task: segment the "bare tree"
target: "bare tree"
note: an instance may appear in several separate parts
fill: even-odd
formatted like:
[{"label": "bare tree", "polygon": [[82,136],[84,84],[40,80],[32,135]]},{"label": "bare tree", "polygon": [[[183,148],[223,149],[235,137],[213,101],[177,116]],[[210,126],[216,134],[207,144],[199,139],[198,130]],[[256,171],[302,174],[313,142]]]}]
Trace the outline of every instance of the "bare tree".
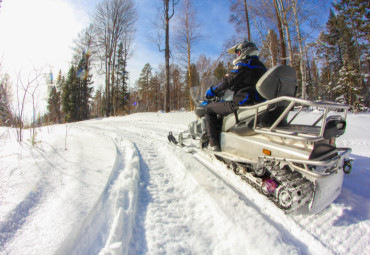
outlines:
[{"label": "bare tree", "polygon": [[131,0],[104,0],[100,3],[99,3],[93,16],[93,24],[96,37],[96,41],[100,54],[101,61],[103,62],[104,67],[103,72],[105,75],[106,112],[106,116],[109,116],[112,110],[113,91],[112,87],[114,83],[116,75],[115,74],[115,67],[117,59],[117,53],[119,42],[124,41],[124,36],[128,33],[134,33],[134,24],[137,18],[136,11]]},{"label": "bare tree", "polygon": [[261,49],[260,53],[260,57],[264,59],[266,67],[270,68],[278,64],[280,50],[278,38],[276,32],[272,29],[268,29],[268,33],[262,41],[263,41],[263,46]]},{"label": "bare tree", "polygon": [[198,58],[198,59],[196,63],[197,69],[200,75],[200,79],[202,79],[206,74],[211,67],[211,58],[207,58],[205,55],[201,54]]},{"label": "bare tree", "polygon": [[[157,30],[156,38],[154,40],[157,45],[160,52],[165,52],[165,61],[166,79],[166,83],[164,87],[165,88],[164,107],[166,112],[169,112],[171,108],[170,101],[170,63],[169,61],[171,52],[170,49],[170,21],[173,17],[175,13],[175,5],[177,5],[180,0],[162,0],[162,4],[160,12],[160,18],[156,20],[156,24],[153,24],[156,26]],[[162,33],[163,29],[165,33],[165,49],[162,48]]]},{"label": "bare tree", "polygon": [[284,65],[286,65],[286,50],[284,33],[282,24],[280,11],[277,2],[277,0],[273,0],[274,2],[274,7],[276,15],[277,25],[279,33],[280,38],[281,52],[281,63]]},{"label": "bare tree", "polygon": [[[187,63],[188,76],[189,86],[189,90],[193,86],[192,81],[192,77],[193,75],[191,65],[191,60],[192,48],[194,44],[200,37],[198,31],[199,25],[196,20],[196,13],[194,9],[192,4],[192,0],[184,0],[183,5],[181,9],[179,21],[177,26],[176,37],[176,45],[182,56],[185,56]],[[194,106],[190,97],[190,109],[193,110]]]},{"label": "bare tree", "polygon": [[294,58],[292,46],[290,28],[290,24],[288,16],[291,9],[291,7],[283,0],[277,0],[278,7],[277,9],[278,17],[280,20],[282,27],[285,28],[286,39],[287,45],[288,43],[289,59],[289,65],[293,67]]},{"label": "bare tree", "polygon": [[235,24],[236,28],[237,31],[241,31],[245,29],[246,28],[247,29],[248,41],[251,41],[252,39],[251,35],[249,18],[248,5],[246,0],[230,0],[231,2],[230,10],[231,10],[230,22]]},{"label": "bare tree", "polygon": [[298,11],[297,0],[291,0],[292,2],[292,7],[294,15],[294,22],[297,34],[297,38],[299,46],[299,47],[300,69],[302,77],[302,98],[305,99],[306,99],[306,67],[304,55],[303,39],[302,39],[300,27],[298,17]]},{"label": "bare tree", "polygon": [[93,62],[96,60],[97,56],[97,50],[98,50],[96,46],[97,44],[96,39],[94,33],[94,28],[92,24],[90,24],[90,25],[81,31],[78,35],[77,39],[74,40],[74,44],[73,48],[74,52],[73,60],[73,64],[77,66],[79,61],[80,61],[81,55],[88,55],[89,57],[89,62]]},{"label": "bare tree", "polygon": [[[286,65],[286,44],[284,32],[281,15],[281,11],[278,4],[278,0],[262,0],[253,2],[253,5],[250,5],[251,13],[252,13],[256,23],[256,27],[260,33],[262,41],[269,29],[273,29],[278,31],[279,36],[280,48],[280,63]],[[263,25],[263,29],[259,28],[257,24]]]},{"label": "bare tree", "polygon": [[[34,70],[32,74],[31,72],[28,76],[27,82],[24,82],[21,76],[21,72],[20,71],[17,76],[16,91],[17,103],[17,107],[16,111],[15,109],[18,140],[20,142],[22,142],[23,138],[24,118],[24,113],[26,104],[27,94],[31,94],[32,95],[33,101],[33,108],[34,112],[35,112],[35,107],[34,96],[36,91],[39,84],[38,80],[42,74],[41,72],[35,69]],[[35,118],[35,113],[34,113],[32,118]],[[34,89],[32,93],[30,91],[30,90]]]},{"label": "bare tree", "polygon": [[40,83],[38,77],[36,77],[35,81],[35,85],[30,89],[32,90],[27,92],[32,96],[32,111],[33,109],[32,118],[32,145],[34,145],[35,133],[36,116],[36,112],[37,102],[35,96],[36,98],[36,93],[40,85]]}]

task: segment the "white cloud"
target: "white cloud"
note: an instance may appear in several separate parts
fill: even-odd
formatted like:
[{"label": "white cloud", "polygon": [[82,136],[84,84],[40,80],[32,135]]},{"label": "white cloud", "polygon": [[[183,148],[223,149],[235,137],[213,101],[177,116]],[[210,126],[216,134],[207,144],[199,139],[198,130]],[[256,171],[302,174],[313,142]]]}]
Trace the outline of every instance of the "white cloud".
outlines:
[{"label": "white cloud", "polygon": [[73,40],[86,24],[87,18],[85,13],[75,9],[69,1],[57,0],[13,0],[9,1],[3,1],[0,17],[0,55],[3,59],[3,67],[13,72],[21,69],[26,71],[33,67],[37,68],[41,68],[49,65],[57,69],[61,68],[64,69],[68,68],[68,61],[70,61],[72,54],[71,48]]},{"label": "white cloud", "polygon": [[[74,40],[87,23],[88,17],[85,11],[77,9],[74,4],[67,0],[6,0],[2,2],[0,13],[0,51],[1,71],[9,74],[13,82],[13,89],[14,91],[19,78],[26,84],[34,78],[34,69],[47,73],[52,69],[55,77],[60,68],[64,71],[68,70],[69,62],[72,57],[72,51],[71,47]],[[43,112],[45,108],[45,100],[47,93],[47,86],[42,76],[39,80],[40,84],[37,95],[38,105],[36,110]],[[26,101],[26,119],[30,119],[32,115],[32,105],[29,97]]]}]

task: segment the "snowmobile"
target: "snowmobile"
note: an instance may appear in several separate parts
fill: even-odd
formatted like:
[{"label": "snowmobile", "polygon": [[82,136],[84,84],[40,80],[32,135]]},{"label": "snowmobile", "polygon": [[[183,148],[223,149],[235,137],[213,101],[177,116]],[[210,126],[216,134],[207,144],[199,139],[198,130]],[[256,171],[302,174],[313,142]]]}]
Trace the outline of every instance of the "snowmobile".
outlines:
[{"label": "snowmobile", "polygon": [[[346,125],[346,119],[349,106],[330,101],[312,101],[296,98],[297,84],[295,70],[289,66],[279,65],[270,69],[261,77],[256,86],[257,92],[267,100],[251,106],[242,106],[232,114],[223,117],[220,138],[220,152],[207,150],[207,136],[205,130],[205,107],[208,99],[202,98],[208,88],[207,82],[202,82],[201,86],[193,87],[191,91],[192,98],[196,106],[197,120],[189,124],[188,130],[180,133],[177,140],[170,131],[168,141],[186,149],[188,140],[199,140],[198,148],[204,150],[226,164],[229,168],[286,212],[290,212],[303,208],[312,213],[318,213],[333,202],[340,195],[344,174],[350,174],[352,167],[352,160],[349,156],[351,152],[351,148],[337,148],[334,140],[345,133]],[[222,97],[212,100],[228,100],[232,95],[232,91],[226,91]],[[192,146],[192,141],[187,146]]]}]

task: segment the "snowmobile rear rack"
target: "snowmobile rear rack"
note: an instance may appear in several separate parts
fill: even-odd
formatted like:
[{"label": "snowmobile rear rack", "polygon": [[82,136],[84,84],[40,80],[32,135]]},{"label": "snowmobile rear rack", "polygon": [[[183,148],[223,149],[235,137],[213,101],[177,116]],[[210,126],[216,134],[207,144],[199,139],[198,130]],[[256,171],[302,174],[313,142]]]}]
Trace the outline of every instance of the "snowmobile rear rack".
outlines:
[{"label": "snowmobile rear rack", "polygon": [[[350,107],[346,105],[333,102],[315,102],[286,96],[282,96],[256,105],[239,107],[239,112],[245,110],[255,110],[253,126],[253,131],[256,133],[271,135],[303,141],[307,141],[314,142],[323,140],[326,135],[325,130],[329,130],[326,125],[328,121],[328,112],[334,110],[344,111],[344,116],[343,121],[345,121],[347,116],[347,112]],[[290,124],[300,114],[303,107],[311,107],[323,109],[323,113],[313,124],[304,126],[297,130],[291,127],[287,128],[281,127],[282,122],[286,119],[289,113],[296,105],[300,105],[300,110],[287,122]],[[258,125],[259,121],[259,113],[266,110],[268,108],[272,105],[287,105],[285,109],[270,126],[262,127]],[[244,122],[237,115],[236,117],[236,123]],[[346,128],[338,125],[338,129]],[[316,125],[321,121],[321,127]]]}]

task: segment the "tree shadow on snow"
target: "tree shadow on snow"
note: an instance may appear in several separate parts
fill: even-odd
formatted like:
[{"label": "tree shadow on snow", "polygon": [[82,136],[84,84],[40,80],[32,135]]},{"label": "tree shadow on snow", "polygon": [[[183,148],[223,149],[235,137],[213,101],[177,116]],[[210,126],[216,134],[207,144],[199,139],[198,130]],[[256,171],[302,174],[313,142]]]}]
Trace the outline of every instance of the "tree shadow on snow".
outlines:
[{"label": "tree shadow on snow", "polygon": [[362,156],[354,155],[350,155],[354,159],[352,171],[349,175],[345,175],[341,194],[334,203],[338,205],[344,205],[345,209],[343,210],[342,214],[334,223],[334,225],[339,226],[346,226],[358,223],[362,221],[370,220],[370,199],[368,195],[370,192],[370,158]]},{"label": "tree shadow on snow", "polygon": [[34,207],[38,204],[42,197],[44,193],[44,189],[47,185],[41,180],[36,184],[34,189],[30,191],[28,195],[9,213],[4,221],[0,223],[0,248],[5,246],[5,244],[11,240],[17,232],[23,226],[31,212]]}]

